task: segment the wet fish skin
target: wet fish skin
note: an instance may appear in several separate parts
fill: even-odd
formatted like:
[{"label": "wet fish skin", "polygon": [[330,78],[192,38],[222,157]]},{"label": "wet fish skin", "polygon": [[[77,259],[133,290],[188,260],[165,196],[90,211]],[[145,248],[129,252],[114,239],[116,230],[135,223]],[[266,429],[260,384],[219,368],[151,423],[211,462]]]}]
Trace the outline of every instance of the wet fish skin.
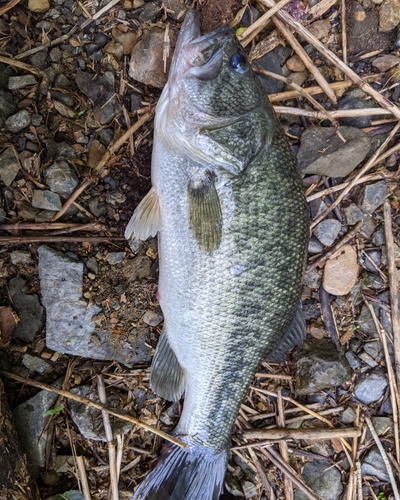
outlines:
[{"label": "wet fish skin", "polygon": [[158,230],[160,264],[159,295],[164,317],[164,329],[153,360],[151,383],[154,391],[167,399],[176,400],[185,392],[183,412],[174,434],[188,445],[186,451],[166,444],[158,464],[136,491],[134,499],[217,500],[222,488],[233,424],[243,398],[261,360],[275,349],[285,335],[297,337],[298,327],[286,334],[290,325],[297,321],[301,282],[308,237],[308,216],[299,170],[270,104],[248,64],[233,31],[226,27],[199,38],[198,15],[190,10],[182,27],[166,87],[157,106],[152,163],[152,193],[136,210],[125,235],[145,238]]}]

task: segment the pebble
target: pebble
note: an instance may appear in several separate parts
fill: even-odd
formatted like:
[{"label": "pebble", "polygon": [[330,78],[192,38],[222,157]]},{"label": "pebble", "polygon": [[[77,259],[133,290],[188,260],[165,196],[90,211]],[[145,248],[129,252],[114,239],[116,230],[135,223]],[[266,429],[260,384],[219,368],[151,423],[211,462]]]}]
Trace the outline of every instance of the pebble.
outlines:
[{"label": "pebble", "polygon": [[47,184],[52,192],[58,193],[62,198],[68,198],[73,192],[79,182],[77,177],[74,171],[68,164],[65,160],[58,160],[48,167],[45,174]]},{"label": "pebble", "polygon": [[164,320],[163,315],[159,314],[156,313],[150,310],[146,311],[142,319],[147,324],[151,326],[156,326],[158,325]]},{"label": "pebble", "polygon": [[374,368],[378,366],[378,364],[370,355],[365,352],[363,352],[359,354],[359,358],[367,365],[371,368]]},{"label": "pebble", "polygon": [[301,72],[305,70],[305,66],[303,62],[297,54],[288,59],[286,62],[286,65],[289,70],[295,72]]},{"label": "pebble", "polygon": [[258,490],[256,486],[252,482],[248,481],[243,481],[242,486],[244,495],[246,499],[250,499],[255,497],[258,496]]},{"label": "pebble", "polygon": [[36,215],[39,213],[39,210],[34,208],[30,205],[26,203],[22,203],[18,208],[18,216],[24,220],[27,221],[31,221],[35,220]]},{"label": "pebble", "polygon": [[350,378],[350,368],[346,359],[337,350],[333,344],[326,340],[313,339],[304,342],[299,353],[297,354],[296,367],[296,395],[308,395],[321,390],[337,387]]},{"label": "pebble", "polygon": [[323,282],[323,286],[327,292],[333,295],[344,295],[348,294],[356,282],[358,274],[358,268],[357,253],[351,245],[346,245],[342,247],[340,254],[335,257],[327,260],[324,269]]},{"label": "pebble", "polygon": [[83,94],[91,99],[95,100],[100,94],[101,90],[99,86],[94,79],[94,74],[78,70],[76,76],[75,81],[79,89]]},{"label": "pebble", "polygon": [[111,99],[110,98],[104,106],[104,104],[96,106],[93,111],[95,117],[101,125],[105,125],[112,121],[122,110],[121,106],[119,103],[116,94]]},{"label": "pebble", "polygon": [[356,204],[352,203],[350,205],[344,208],[343,209],[344,214],[346,223],[348,225],[354,225],[359,221],[363,220],[364,219],[364,215],[362,211]]},{"label": "pebble", "polygon": [[323,250],[323,245],[319,242],[315,236],[311,236],[310,240],[309,238],[308,251],[309,253],[315,255],[313,254],[318,254],[322,252]]},{"label": "pebble", "polygon": [[380,368],[375,370],[366,372],[361,374],[357,379],[354,386],[354,394],[357,399],[361,402],[365,404],[373,403],[379,400],[382,396],[388,384],[388,382],[384,372]]},{"label": "pebble", "polygon": [[8,84],[9,91],[10,90],[18,90],[37,84],[37,80],[36,79],[33,75],[29,74],[27,75],[9,77]]},{"label": "pebble", "polygon": [[122,32],[117,28],[113,28],[112,33],[114,40],[122,45],[124,55],[130,55],[137,41],[138,35],[133,31]]},{"label": "pebble", "polygon": [[[343,492],[343,487],[341,474],[337,468],[332,466],[331,462],[324,460],[313,460],[305,465],[302,472],[303,478],[307,485],[311,487],[321,500],[338,500]],[[295,500],[307,500],[308,496],[296,488],[295,491]]]},{"label": "pebble", "polygon": [[339,130],[346,140],[345,143],[338,137],[333,128],[311,127],[304,131],[301,137],[301,143],[297,158],[301,172],[305,174],[318,174],[327,175],[331,177],[345,177],[357,167],[364,159],[369,151],[371,143],[370,137],[362,131],[353,127],[339,127]]},{"label": "pebble", "polygon": [[[240,482],[237,477],[228,470],[226,473],[224,481],[224,485],[227,491],[235,498],[243,498],[243,493]],[[172,423],[168,425],[172,425]]]},{"label": "pebble", "polygon": [[120,60],[123,57],[124,53],[124,48],[121,43],[118,42],[114,40],[112,40],[106,45],[104,49],[105,53],[112,55],[116,60]]},{"label": "pebble", "polygon": [[[167,80],[167,76],[171,60],[171,53],[167,61],[166,72],[164,72],[163,49],[164,51],[164,31],[159,29],[153,29],[151,30],[144,30],[141,40],[137,43],[133,49],[129,66],[129,76],[136,81],[159,88],[163,88]],[[177,30],[169,28],[169,36],[171,45],[174,46],[177,38]]]},{"label": "pebble", "polygon": [[5,121],[5,125],[8,131],[15,134],[20,132],[31,124],[31,117],[28,111],[22,110],[11,116]]},{"label": "pebble", "polygon": [[[383,435],[391,428],[392,424],[392,419],[388,417],[374,416],[371,419],[373,425],[376,432],[378,436],[382,436]],[[369,428],[367,430],[366,436],[366,440],[372,440],[373,438]]]},{"label": "pebble", "polygon": [[355,370],[359,369],[362,365],[362,363],[359,357],[351,351],[347,351],[345,354],[345,356],[350,366],[353,370]]},{"label": "pebble", "polygon": [[33,264],[31,253],[27,251],[20,251],[16,250],[11,252],[10,257],[12,264],[16,265],[20,264],[25,265],[29,265]]},{"label": "pebble", "polygon": [[[252,64],[255,68],[262,69],[281,75],[284,73],[282,68],[285,62],[291,53],[291,49],[280,45],[260,58],[254,60]],[[258,75],[257,76],[267,94],[282,92],[284,87],[284,83],[268,76]]]},{"label": "pebble", "polygon": [[180,22],[182,22],[188,10],[188,7],[184,4],[186,3],[181,2],[178,0],[164,0],[164,4],[168,10],[167,11],[168,16],[175,21]]},{"label": "pebble", "polygon": [[57,74],[54,81],[54,86],[57,88],[66,88],[71,87],[71,83],[69,79],[62,73],[58,74]]},{"label": "pebble", "polygon": [[[352,94],[347,95],[338,101],[338,109],[342,110],[355,109],[366,109],[370,108],[374,106],[369,99],[367,100],[361,97],[355,96]],[[361,128],[369,127],[371,124],[371,116],[355,116],[353,117],[345,117],[340,119],[342,123],[347,126]]]},{"label": "pebble", "polygon": [[389,69],[399,64],[400,62],[400,57],[390,54],[386,54],[378,57],[372,61],[372,65],[377,68],[380,72],[385,72]]},{"label": "pebble", "polygon": [[52,364],[39,357],[35,356],[25,353],[22,358],[22,362],[26,368],[27,368],[31,371],[35,371],[43,375],[52,372],[53,368]]},{"label": "pebble", "polygon": [[98,263],[95,257],[91,257],[87,260],[86,264],[87,268],[95,274],[97,274],[99,269],[98,268]]},{"label": "pebble", "polygon": [[393,30],[400,22],[400,10],[398,0],[384,0],[380,7],[379,14],[379,30],[382,32],[388,32]]},{"label": "pebble", "polygon": [[373,446],[365,457],[361,466],[361,473],[365,476],[375,476],[379,480],[386,482],[389,482],[389,476],[384,462],[377,446]]},{"label": "pebble", "polygon": [[154,2],[146,2],[142,11],[139,16],[139,21],[142,23],[147,22],[151,22],[153,23],[157,21],[157,19],[161,17],[163,10],[160,4],[156,1]]},{"label": "pebble", "polygon": [[310,25],[309,30],[316,38],[320,40],[328,36],[331,26],[329,19],[322,19],[324,20],[319,20],[314,22]]},{"label": "pebble", "polygon": [[314,228],[313,233],[323,245],[328,246],[332,245],[339,233],[341,229],[341,223],[334,219],[326,219],[321,222]]},{"label": "pebble", "polygon": [[32,200],[32,206],[40,209],[56,211],[61,210],[62,206],[60,198],[58,194],[48,190],[34,190]]},{"label": "pebble", "polygon": [[12,148],[7,148],[0,157],[0,178],[6,186],[10,186],[13,181],[16,177],[19,171],[19,164],[15,156]]},{"label": "pebble", "polygon": [[356,413],[354,409],[350,406],[344,410],[344,411],[341,416],[341,422],[345,424],[352,424],[356,419]]},{"label": "pebble", "polygon": [[318,290],[320,286],[322,281],[322,277],[320,273],[315,269],[312,269],[311,271],[305,274],[304,279],[305,284],[311,288],[312,289]]},{"label": "pebble", "polygon": [[50,0],[28,0],[28,9],[32,12],[39,13],[43,13],[47,12],[50,8]]},{"label": "pebble", "polygon": [[379,269],[382,263],[381,260],[381,252],[378,250],[364,250],[368,258],[364,256],[362,256],[363,262],[363,267],[367,269],[367,270],[376,273],[378,267]]},{"label": "pebble", "polygon": [[382,205],[385,199],[387,194],[387,190],[386,181],[383,180],[372,184],[368,184],[363,190],[361,196],[361,200],[360,207],[365,214],[371,214],[378,208]]},{"label": "pebble", "polygon": [[89,209],[92,214],[96,217],[100,217],[106,214],[107,210],[106,206],[100,202],[98,197],[93,197],[89,202]]},{"label": "pebble", "polygon": [[126,252],[111,252],[107,254],[106,258],[107,262],[111,265],[115,265],[123,261],[126,255]]},{"label": "pebble", "polygon": [[70,159],[74,159],[78,156],[76,152],[66,141],[58,142],[51,139],[45,140],[46,147],[46,155],[45,160],[46,162],[52,159],[56,160],[60,158],[60,157]]},{"label": "pebble", "polygon": [[40,330],[42,326],[42,320],[43,308],[40,304],[38,295],[27,293],[26,282],[23,278],[15,277],[10,280],[8,286],[10,295],[20,320],[12,335],[26,342],[30,342]]}]

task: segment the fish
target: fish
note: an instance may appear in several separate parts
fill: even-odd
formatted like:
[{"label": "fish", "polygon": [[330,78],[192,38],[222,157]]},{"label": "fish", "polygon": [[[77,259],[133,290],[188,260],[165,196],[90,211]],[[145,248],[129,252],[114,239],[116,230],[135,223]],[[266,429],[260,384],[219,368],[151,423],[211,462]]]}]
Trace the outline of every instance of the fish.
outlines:
[{"label": "fish", "polygon": [[227,25],[203,36],[200,32],[200,16],[196,10],[189,10],[180,30],[168,78],[156,108],[151,171],[152,187],[135,210],[125,232],[126,238],[144,240],[158,234],[159,262],[158,298],[164,317],[163,329],[152,360],[150,384],[153,391],[167,401],[178,401],[184,393],[183,410],[173,435],[187,446],[165,443],[157,464],[135,491],[133,500],[217,500],[221,494],[228,460],[232,429],[242,401],[260,362],[267,357],[281,358],[304,337],[305,327],[300,305],[301,286],[309,232],[308,211],[297,164],[271,105],[251,67],[233,29]]}]

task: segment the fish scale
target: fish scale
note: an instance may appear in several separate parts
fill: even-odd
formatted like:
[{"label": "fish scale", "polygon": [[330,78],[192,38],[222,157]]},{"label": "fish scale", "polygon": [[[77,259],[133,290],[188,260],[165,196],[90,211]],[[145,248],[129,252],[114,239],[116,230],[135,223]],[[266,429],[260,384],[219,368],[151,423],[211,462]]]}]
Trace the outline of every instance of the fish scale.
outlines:
[{"label": "fish scale", "polygon": [[[157,227],[159,240],[159,300],[164,316],[164,329],[153,359],[151,386],[160,396],[177,401],[184,390],[183,410],[174,434],[188,446],[185,450],[166,444],[156,467],[135,492],[134,499],[217,500],[222,487],[232,428],[241,403],[259,363],[285,340],[284,351],[293,346],[304,333],[299,331],[299,302],[302,276],[308,237],[308,215],[300,174],[283,132],[232,31],[226,28],[198,38],[198,15],[191,10],[183,25],[175,52],[168,84],[157,107],[152,162],[152,191],[153,215],[149,215],[146,198],[135,212],[127,230],[127,236],[149,236],[146,226]],[[232,54],[241,65],[238,73],[230,64]],[[196,45],[210,58],[205,61],[196,51]],[[189,108],[197,108],[196,112],[186,113]]]}]

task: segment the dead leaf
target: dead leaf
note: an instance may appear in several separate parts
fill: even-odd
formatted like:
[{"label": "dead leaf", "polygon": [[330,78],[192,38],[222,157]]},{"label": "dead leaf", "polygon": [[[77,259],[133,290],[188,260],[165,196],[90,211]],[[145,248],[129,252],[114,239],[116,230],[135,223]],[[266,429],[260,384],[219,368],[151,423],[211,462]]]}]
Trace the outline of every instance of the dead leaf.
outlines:
[{"label": "dead leaf", "polygon": [[19,319],[17,315],[10,307],[5,307],[3,305],[0,309],[0,345],[3,347],[9,345],[13,332],[18,325]]}]

